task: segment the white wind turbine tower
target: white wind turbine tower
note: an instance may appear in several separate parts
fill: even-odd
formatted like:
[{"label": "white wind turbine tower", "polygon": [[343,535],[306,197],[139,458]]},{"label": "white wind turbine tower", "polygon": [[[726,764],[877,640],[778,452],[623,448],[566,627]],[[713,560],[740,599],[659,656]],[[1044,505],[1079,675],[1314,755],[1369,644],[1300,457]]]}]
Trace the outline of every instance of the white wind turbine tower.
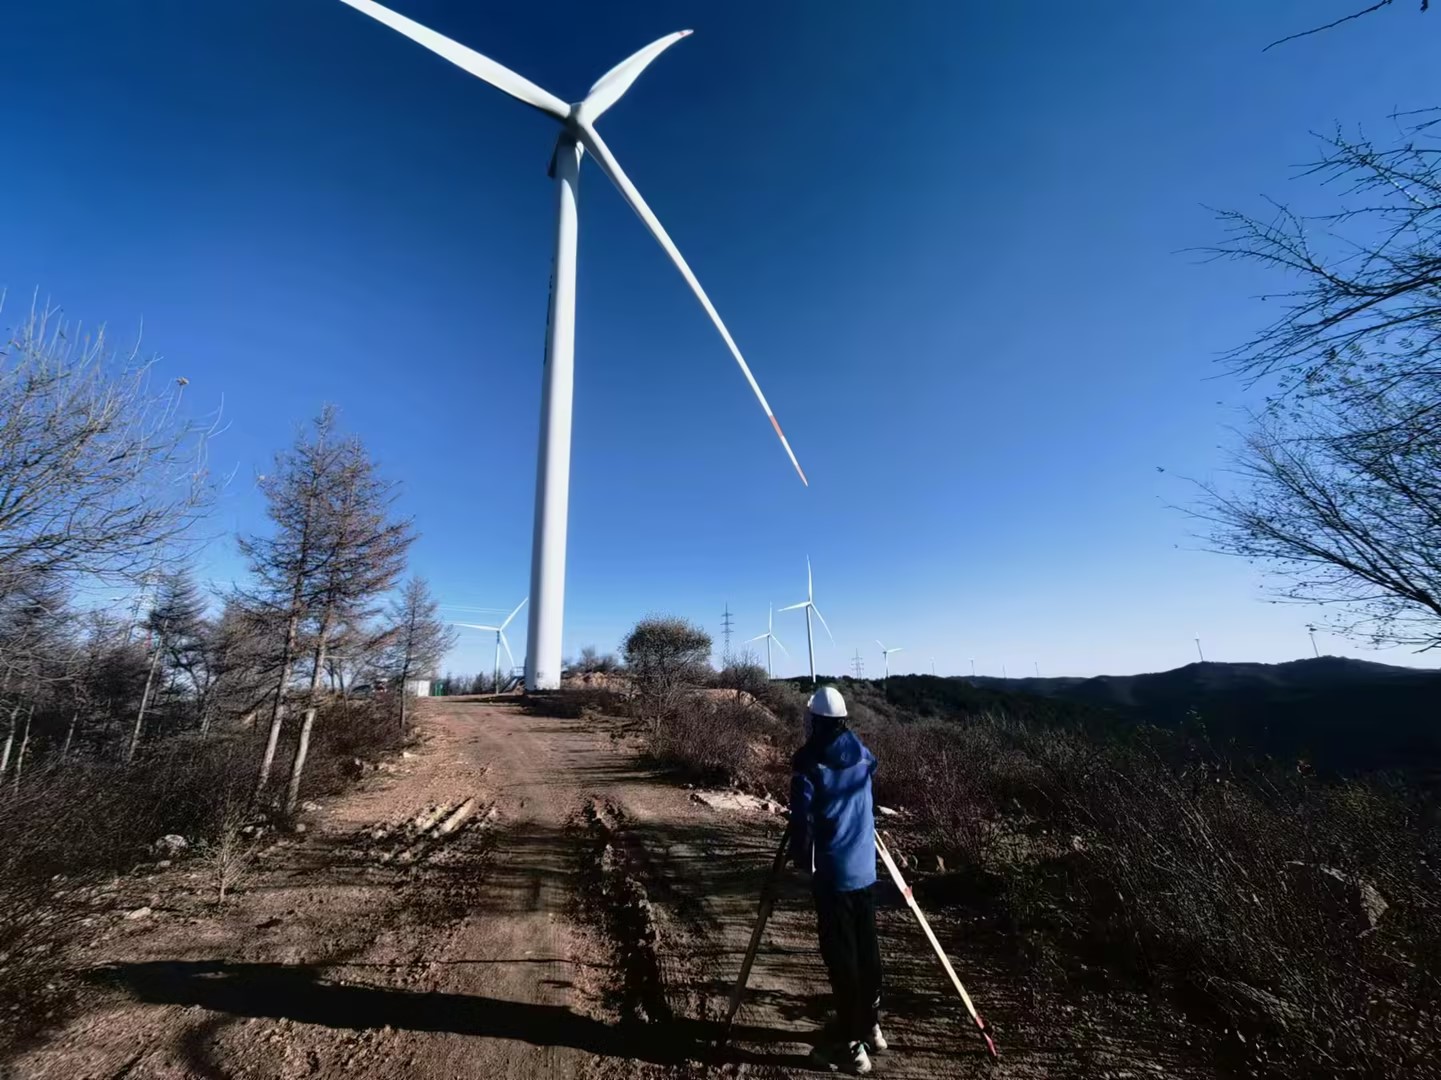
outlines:
[{"label": "white wind turbine tower", "polygon": [[833,636],[823,617],[814,604],[813,595],[813,583],[811,567],[807,556],[807,567],[808,595],[805,601],[782,608],[781,612],[805,608],[807,641],[810,673],[812,684],[816,684],[816,673],[814,656],[813,633],[811,619],[812,612],[826,630],[829,638],[834,642]]},{"label": "white wind turbine tower", "polygon": [[493,60],[371,0],[342,0],[480,79],[556,120],[563,127],[551,159],[550,173],[557,182],[557,228],[544,366],[530,593],[536,600],[529,615],[526,684],[529,690],[557,688],[560,677],[573,385],[578,178],[582,155],[587,150],[668,255],[712,321],[764,411],[803,483],[806,478],[755,378],[708,296],[669,236],[592,125],[619,100],[653,59],[691,31],[679,31],[651,43],[601,76],[581,102],[569,104]]},{"label": "white wind turbine tower", "polygon": [[499,626],[463,623],[457,622],[452,625],[473,629],[495,632],[496,636],[493,691],[498,694],[500,690],[500,666],[499,661],[501,649],[503,646],[513,668],[515,664],[514,657],[504,633],[505,629],[527,603],[528,597],[513,610]]},{"label": "white wind turbine tower", "polygon": [[771,647],[772,641],[789,658],[788,652],[778,638],[773,633],[773,617],[774,611],[773,606],[768,611],[768,628],[766,633],[746,640],[748,643],[764,639],[766,643],[767,657],[767,670],[768,678],[773,678]]},{"label": "white wind turbine tower", "polygon": [[893,652],[903,651],[903,647],[887,648],[878,638],[876,642],[883,652],[884,666],[884,679],[888,681],[889,673],[889,657]]}]

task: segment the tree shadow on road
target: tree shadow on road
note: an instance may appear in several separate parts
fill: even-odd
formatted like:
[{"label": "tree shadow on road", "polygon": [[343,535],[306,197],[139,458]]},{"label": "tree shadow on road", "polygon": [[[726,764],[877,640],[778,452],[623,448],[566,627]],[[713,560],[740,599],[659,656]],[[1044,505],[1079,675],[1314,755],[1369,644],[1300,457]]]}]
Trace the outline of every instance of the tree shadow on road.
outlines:
[{"label": "tree shadow on road", "polygon": [[[387,1025],[396,1029],[514,1040],[537,1046],[563,1046],[598,1055],[672,1065],[690,1060],[805,1067],[805,1056],[781,1053],[758,1053],[731,1047],[717,1054],[713,1046],[716,1027],[685,1018],[658,1025],[610,1024],[572,1012],[563,1006],[507,1001],[478,996],[327,982],[320,966],[214,961],[161,961],[113,964],[88,973],[91,980],[116,987],[149,1004],[198,1006],[217,1013],[246,1017],[280,1019],[338,1029],[377,1029]],[[796,1038],[791,1032],[736,1026],[734,1039],[755,1044],[784,1043]]]}]

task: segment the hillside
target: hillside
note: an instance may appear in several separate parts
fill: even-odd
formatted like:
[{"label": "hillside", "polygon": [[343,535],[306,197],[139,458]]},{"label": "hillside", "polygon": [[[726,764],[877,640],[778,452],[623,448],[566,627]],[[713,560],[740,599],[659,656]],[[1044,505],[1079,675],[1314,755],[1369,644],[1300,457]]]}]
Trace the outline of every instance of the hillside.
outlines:
[{"label": "hillside", "polygon": [[1217,743],[1233,743],[1242,750],[1308,759],[1322,769],[1350,772],[1397,768],[1441,770],[1441,672],[1335,657],[1323,657],[1276,664],[1203,662],[1164,672],[1087,678],[938,678],[930,676],[895,676],[885,694],[890,704],[918,715],[950,716],[997,708],[1030,719],[1093,722],[1102,717],[1203,733]]}]

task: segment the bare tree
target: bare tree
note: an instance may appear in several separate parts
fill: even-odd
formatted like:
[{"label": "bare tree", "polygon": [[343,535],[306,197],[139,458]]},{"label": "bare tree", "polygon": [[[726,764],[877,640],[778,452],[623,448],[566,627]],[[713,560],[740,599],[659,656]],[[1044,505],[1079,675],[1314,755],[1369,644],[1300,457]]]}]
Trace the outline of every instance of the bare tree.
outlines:
[{"label": "bare tree", "polygon": [[313,624],[310,686],[285,801],[286,812],[294,812],[317,709],[318,695],[331,636],[339,624],[362,623],[377,611],[377,597],[391,588],[404,567],[406,555],[414,537],[410,521],[391,519],[394,486],[378,477],[376,466],[359,440],[351,437],[342,444],[325,488],[321,510],[317,588],[310,617]]},{"label": "bare tree", "polygon": [[1302,215],[1278,204],[1273,215],[1265,219],[1230,210],[1219,215],[1228,237],[1209,254],[1261,264],[1296,280],[1296,288],[1264,299],[1281,303],[1278,318],[1226,357],[1232,368],[1250,379],[1278,375],[1281,400],[1303,403],[1312,393],[1332,394],[1340,375],[1351,380],[1350,395],[1397,391],[1431,411],[1441,391],[1441,201],[1441,109],[1405,116],[1399,144],[1385,149],[1364,138],[1348,138],[1339,130],[1324,140],[1322,157],[1302,172],[1337,193],[1337,206],[1326,214]]},{"label": "bare tree", "polygon": [[391,609],[391,627],[386,668],[397,682],[400,700],[400,723],[402,731],[408,731],[408,682],[413,678],[435,670],[445,654],[455,643],[456,631],[440,616],[438,601],[432,596],[425,579],[413,576],[405,585],[401,594],[394,602]]},{"label": "bare tree", "polygon": [[[1356,9],[1327,23],[1288,35],[1270,43],[1261,51],[1266,51],[1278,45],[1336,28],[1344,24],[1372,14],[1392,5],[1393,0],[1375,0],[1366,7]],[[1429,10],[1431,0],[1412,0],[1419,5],[1419,11],[1424,14]]]},{"label": "bare tree", "polygon": [[267,742],[257,776],[256,795],[260,797],[268,783],[281,733],[287,694],[299,648],[302,626],[315,601],[324,568],[324,504],[327,486],[334,475],[339,455],[335,431],[335,410],[327,406],[313,422],[310,431],[301,433],[290,450],[277,455],[273,471],[259,481],[274,530],[272,536],[240,538],[239,545],[258,584],[244,599],[252,610],[274,619],[283,629]]},{"label": "bare tree", "polygon": [[0,351],[0,594],[13,590],[33,575],[135,579],[153,566],[157,552],[174,553],[185,533],[206,509],[213,493],[205,468],[206,426],[183,419],[183,378],[155,387],[152,363],[142,361],[136,352],[117,357],[102,330],[85,337],[47,310],[33,308]]},{"label": "bare tree", "polygon": [[614,653],[600,653],[598,647],[592,644],[583,646],[578,660],[566,666],[582,674],[610,674],[620,669],[620,662]]},{"label": "bare tree", "polygon": [[1389,150],[1334,134],[1311,173],[1339,191],[1339,208],[1325,215],[1304,217],[1282,208],[1267,222],[1237,213],[1222,214],[1231,235],[1214,254],[1262,263],[1297,280],[1296,288],[1282,295],[1281,315],[1228,359],[1248,379],[1274,378],[1275,391],[1237,456],[1237,485],[1203,484],[1202,516],[1217,549],[1281,569],[1286,599],[1332,605],[1341,631],[1367,635],[1375,642],[1433,648],[1441,644],[1441,156],[1434,133],[1441,116],[1427,114],[1404,129],[1401,144]]},{"label": "bare tree", "polygon": [[1426,649],[1441,647],[1441,426],[1417,432],[1410,402],[1397,407],[1374,395],[1365,409],[1322,408],[1315,402],[1307,418],[1285,424],[1259,422],[1238,456],[1239,492],[1206,483],[1203,516],[1211,525],[1211,538],[1222,551],[1266,563],[1281,572],[1284,598],[1335,608],[1338,630],[1367,636],[1376,644],[1401,644]]}]

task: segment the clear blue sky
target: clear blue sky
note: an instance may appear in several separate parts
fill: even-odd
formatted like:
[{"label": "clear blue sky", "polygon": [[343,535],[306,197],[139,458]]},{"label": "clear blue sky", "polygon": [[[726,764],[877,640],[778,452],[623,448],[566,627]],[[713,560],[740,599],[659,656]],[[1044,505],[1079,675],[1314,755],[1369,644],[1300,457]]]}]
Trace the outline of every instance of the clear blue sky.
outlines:
[{"label": "clear blue sky", "polygon": [[[681,612],[714,630],[727,602],[744,637],[764,631],[766,604],[801,600],[807,553],[837,645],[820,650],[820,667],[839,673],[857,646],[877,671],[876,637],[902,647],[893,668],[1000,674],[1129,672],[1190,661],[1199,631],[1210,659],[1280,660],[1306,654],[1308,610],[1264,604],[1253,569],[1199,550],[1175,504],[1191,497],[1180,476],[1213,474],[1243,395],[1212,363],[1268,314],[1250,297],[1278,281],[1180,253],[1218,236],[1205,204],[1258,209],[1262,193],[1317,206],[1315,189],[1291,177],[1335,120],[1381,130],[1392,110],[1435,104],[1438,15],[1405,5],[1263,54],[1267,41],[1356,7],[1355,0],[1165,4],[751,3],[524,3],[396,0],[394,7],[482,51],[570,101],[632,50],[676,28],[697,31],[656,63],[599,127],[692,264],[753,366],[813,483],[802,490],[722,344],[666,258],[593,165],[584,167],[566,648],[610,646],[647,610]],[[7,325],[35,286],[78,318],[144,337],[200,405],[223,402],[231,426],[211,450],[217,468],[239,467],[217,513],[217,531],[258,528],[263,510],[250,479],[326,399],[379,455],[423,533],[412,560],[448,604],[509,608],[526,593],[553,196],[545,171],[555,125],[336,1],[50,0],[0,8],[6,165],[0,185],[0,282],[11,289]],[[224,582],[239,571],[231,542],[209,545],[201,573]],[[489,667],[489,646],[471,639],[450,660],[458,671]],[[794,612],[776,624],[799,670],[805,635]],[[1331,638],[1327,651],[1365,654]]]}]

